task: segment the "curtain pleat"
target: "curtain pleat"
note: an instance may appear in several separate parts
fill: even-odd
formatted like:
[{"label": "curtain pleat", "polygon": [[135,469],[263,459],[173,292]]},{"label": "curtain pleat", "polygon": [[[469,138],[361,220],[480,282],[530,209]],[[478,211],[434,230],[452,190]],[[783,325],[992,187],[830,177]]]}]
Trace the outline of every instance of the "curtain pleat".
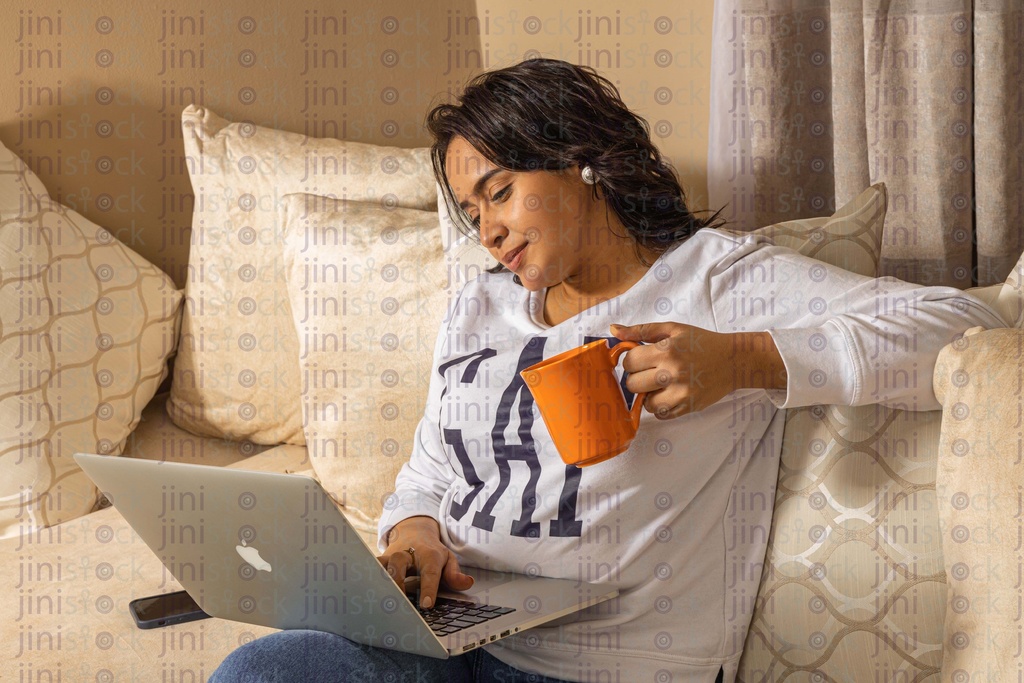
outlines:
[{"label": "curtain pleat", "polygon": [[994,2],[990,0],[976,3],[974,14],[975,75],[974,164],[976,199],[976,231],[978,279],[981,285],[1004,281],[1024,247],[1024,4],[1017,0]]},{"label": "curtain pleat", "polygon": [[866,78],[867,44],[864,39],[865,28],[860,0],[848,0],[841,3],[834,3],[829,22],[830,30],[833,81],[839,87],[829,87],[833,116],[833,131],[836,203],[842,206],[869,185],[871,174],[868,155],[864,153],[868,146],[867,127],[867,93]]},{"label": "curtain pleat", "polygon": [[832,114],[829,95],[832,81],[827,5],[813,2],[816,6],[798,12],[780,11],[745,12],[744,55],[747,106],[751,144],[750,169],[756,178],[753,205],[756,225],[761,226],[795,218],[818,216],[833,212],[835,208],[833,168]]}]

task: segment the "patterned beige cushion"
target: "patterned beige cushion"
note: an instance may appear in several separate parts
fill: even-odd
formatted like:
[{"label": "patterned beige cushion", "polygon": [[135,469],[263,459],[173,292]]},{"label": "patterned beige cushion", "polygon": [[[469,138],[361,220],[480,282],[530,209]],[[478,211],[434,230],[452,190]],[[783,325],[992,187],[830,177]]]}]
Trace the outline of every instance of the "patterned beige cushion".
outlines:
[{"label": "patterned beige cushion", "polygon": [[787,247],[808,256],[859,274],[876,276],[880,256],[882,233],[887,203],[887,196],[884,182],[869,187],[831,216],[795,220],[767,226],[752,232],[771,238],[777,245]]},{"label": "patterned beige cushion", "polygon": [[383,502],[394,487],[395,477],[411,453],[415,429],[424,412],[434,344],[447,308],[451,263],[442,252],[436,213],[409,209],[385,209],[378,205],[340,201],[309,195],[293,195],[287,198],[284,251],[290,298],[298,337],[298,361],[306,442],[312,466],[323,486],[336,498],[361,533],[375,533]]},{"label": "patterned beige cushion", "polygon": [[[904,674],[909,679],[938,673],[944,601],[942,558],[934,492],[935,462],[941,411],[911,412],[879,406],[817,406],[788,411],[768,554],[762,572],[762,579],[740,669],[740,680],[851,680],[853,670],[885,681]],[[770,226],[758,231],[805,254],[865,275],[876,275],[886,204],[885,185],[874,185],[830,218],[807,219]]]},{"label": "patterned beige cushion", "polygon": [[165,274],[116,240],[109,232],[51,200],[38,178],[12,153],[0,145],[0,434],[0,537],[13,536],[75,518],[89,512],[97,502],[97,490],[71,459],[75,451],[118,454],[166,374],[166,359],[175,351],[182,295]]},{"label": "patterned beige cushion", "polygon": [[303,443],[297,339],[288,302],[280,214],[286,193],[307,192],[393,206],[433,209],[437,199],[427,149],[401,149],[315,138],[264,128],[247,123],[228,123],[205,108],[190,106],[182,113],[185,153],[195,197],[185,310],[168,411],[175,423],[194,433],[262,444]]}]

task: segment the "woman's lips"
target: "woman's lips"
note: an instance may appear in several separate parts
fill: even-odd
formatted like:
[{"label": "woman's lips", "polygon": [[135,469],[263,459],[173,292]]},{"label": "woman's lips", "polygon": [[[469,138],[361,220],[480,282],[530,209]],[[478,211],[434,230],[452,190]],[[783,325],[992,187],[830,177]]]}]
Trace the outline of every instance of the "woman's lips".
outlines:
[{"label": "woman's lips", "polygon": [[527,245],[523,245],[514,252],[514,255],[511,260],[508,264],[508,268],[513,271],[517,271],[523,259],[523,254]]}]

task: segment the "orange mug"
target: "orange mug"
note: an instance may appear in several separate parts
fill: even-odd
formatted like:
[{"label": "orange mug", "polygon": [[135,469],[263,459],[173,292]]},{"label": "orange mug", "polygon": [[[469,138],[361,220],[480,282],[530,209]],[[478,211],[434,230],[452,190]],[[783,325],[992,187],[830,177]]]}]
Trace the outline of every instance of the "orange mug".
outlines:
[{"label": "orange mug", "polygon": [[637,433],[645,392],[636,396],[631,410],[627,410],[624,395],[614,370],[621,354],[640,344],[629,341],[622,341],[610,348],[606,339],[601,339],[557,355],[524,369],[520,374],[531,392],[560,455],[565,463],[579,467],[596,464],[620,454],[626,450]]}]

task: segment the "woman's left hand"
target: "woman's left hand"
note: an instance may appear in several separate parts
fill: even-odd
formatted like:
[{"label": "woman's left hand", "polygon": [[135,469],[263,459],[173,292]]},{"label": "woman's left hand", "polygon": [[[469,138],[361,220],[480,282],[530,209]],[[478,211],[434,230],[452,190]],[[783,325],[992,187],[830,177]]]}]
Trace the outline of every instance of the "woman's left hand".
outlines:
[{"label": "woman's left hand", "polygon": [[647,343],[627,351],[622,366],[627,373],[626,386],[633,393],[648,392],[643,406],[659,419],[669,419],[707,408],[738,388],[784,389],[786,385],[785,367],[772,338],[767,332],[720,333],[680,323],[662,322],[626,326],[612,325],[611,332],[619,339]]}]

